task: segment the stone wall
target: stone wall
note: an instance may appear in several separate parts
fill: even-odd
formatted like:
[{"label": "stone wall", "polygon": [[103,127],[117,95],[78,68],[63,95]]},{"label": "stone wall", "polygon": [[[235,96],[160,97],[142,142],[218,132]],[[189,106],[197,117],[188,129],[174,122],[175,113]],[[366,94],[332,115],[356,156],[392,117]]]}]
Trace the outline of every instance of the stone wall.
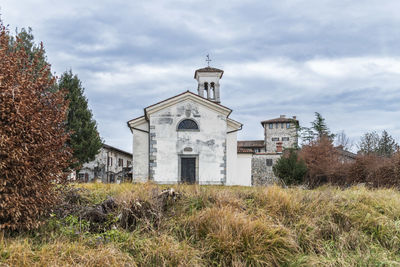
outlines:
[{"label": "stone wall", "polygon": [[[266,152],[269,153],[273,153],[277,152],[277,142],[281,142],[284,149],[285,148],[290,148],[298,144],[297,129],[293,122],[290,123],[290,128],[286,128],[286,122],[280,122],[278,123],[272,123],[273,127],[271,130],[269,127],[270,123],[266,123],[265,126],[264,132],[265,136]],[[286,137],[290,139],[287,141],[283,141],[282,137]],[[273,141],[272,139],[274,138],[278,138],[280,140]]]},{"label": "stone wall", "polygon": [[[254,154],[252,158],[252,185],[255,186],[265,185],[269,185],[273,184],[278,181],[274,174],[273,173],[272,167],[281,156],[280,154]],[[268,166],[267,163],[267,159],[271,159],[272,161],[272,166]]]}]

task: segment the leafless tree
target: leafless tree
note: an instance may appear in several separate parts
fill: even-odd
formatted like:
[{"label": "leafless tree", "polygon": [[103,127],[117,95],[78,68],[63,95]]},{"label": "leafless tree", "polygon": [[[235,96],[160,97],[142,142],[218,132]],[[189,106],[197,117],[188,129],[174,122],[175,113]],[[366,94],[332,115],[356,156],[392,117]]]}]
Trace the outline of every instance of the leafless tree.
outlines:
[{"label": "leafless tree", "polygon": [[345,150],[350,150],[352,149],[354,145],[353,143],[343,130],[342,131],[336,134],[335,137],[335,146],[339,146],[343,148]]}]

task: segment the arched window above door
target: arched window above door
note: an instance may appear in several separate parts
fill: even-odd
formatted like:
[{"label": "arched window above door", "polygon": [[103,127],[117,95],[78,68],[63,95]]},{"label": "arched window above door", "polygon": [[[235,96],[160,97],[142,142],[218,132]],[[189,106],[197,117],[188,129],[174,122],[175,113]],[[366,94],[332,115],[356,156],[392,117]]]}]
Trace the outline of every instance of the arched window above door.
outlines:
[{"label": "arched window above door", "polygon": [[199,130],[198,124],[193,120],[191,119],[183,119],[178,125],[177,130],[195,130],[193,131]]}]

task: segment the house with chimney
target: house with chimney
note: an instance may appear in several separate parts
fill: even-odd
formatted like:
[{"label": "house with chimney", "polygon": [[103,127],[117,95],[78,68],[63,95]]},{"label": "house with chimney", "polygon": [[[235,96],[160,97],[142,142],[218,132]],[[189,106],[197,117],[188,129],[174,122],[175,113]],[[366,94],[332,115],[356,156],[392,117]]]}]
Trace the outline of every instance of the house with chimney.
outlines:
[{"label": "house with chimney", "polygon": [[298,132],[299,122],[296,118],[296,115],[290,118],[280,114],[280,117],[261,121],[261,124],[263,128],[264,136],[264,140],[254,140],[238,141],[238,154],[251,159],[251,185],[260,185],[271,184],[277,181],[273,171],[273,166],[282,155],[284,149],[290,148],[294,148],[298,146]]}]

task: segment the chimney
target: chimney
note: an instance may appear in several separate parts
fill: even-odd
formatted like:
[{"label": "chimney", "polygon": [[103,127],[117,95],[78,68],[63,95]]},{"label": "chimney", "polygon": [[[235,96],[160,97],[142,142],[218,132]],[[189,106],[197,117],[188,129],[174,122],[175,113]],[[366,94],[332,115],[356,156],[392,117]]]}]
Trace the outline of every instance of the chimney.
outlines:
[{"label": "chimney", "polygon": [[285,118],[287,116],[285,115],[280,115],[280,118]]},{"label": "chimney", "polygon": [[293,116],[293,119],[296,120],[296,116]]},{"label": "chimney", "polygon": [[277,142],[277,144],[276,149],[277,153],[282,153],[282,149],[283,151],[282,146],[282,142]]}]

